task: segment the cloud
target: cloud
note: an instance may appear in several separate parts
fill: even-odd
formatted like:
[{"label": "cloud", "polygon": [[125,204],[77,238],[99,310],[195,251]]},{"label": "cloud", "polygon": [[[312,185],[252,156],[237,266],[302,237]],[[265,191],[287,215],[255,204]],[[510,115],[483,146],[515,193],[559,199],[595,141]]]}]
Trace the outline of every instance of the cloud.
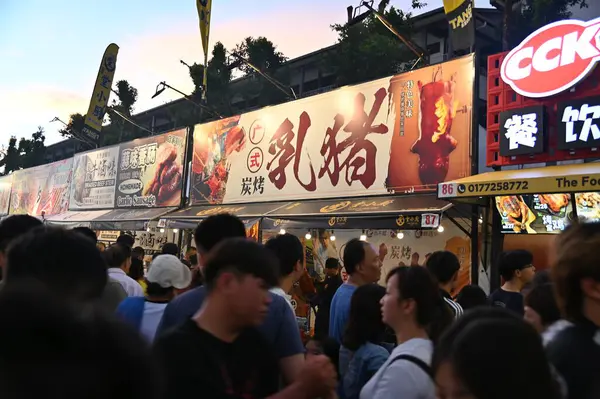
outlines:
[{"label": "cloud", "polygon": [[61,127],[56,123],[48,123],[53,117],[58,117],[67,122],[71,113],[78,112],[86,112],[89,100],[78,93],[48,86],[31,85],[15,89],[1,90],[3,94],[0,98],[0,110],[2,110],[2,124],[10,130],[3,130],[0,136],[2,140],[1,144],[6,144],[9,136],[26,137],[37,130],[38,125],[44,127],[46,134],[46,143],[50,144],[60,141],[61,137],[57,132]]}]

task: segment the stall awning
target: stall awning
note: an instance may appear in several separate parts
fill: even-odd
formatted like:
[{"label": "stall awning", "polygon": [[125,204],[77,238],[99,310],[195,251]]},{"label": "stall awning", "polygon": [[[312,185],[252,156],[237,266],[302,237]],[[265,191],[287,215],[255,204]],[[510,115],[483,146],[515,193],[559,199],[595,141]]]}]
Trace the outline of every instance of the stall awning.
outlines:
[{"label": "stall awning", "polygon": [[438,184],[438,198],[455,201],[460,201],[467,198],[504,195],[512,195],[587,192],[600,191],[600,163],[587,163],[583,164],[576,164],[514,170],[509,170],[485,173],[443,183]]},{"label": "stall awning", "polygon": [[293,202],[270,213],[263,221],[263,229],[292,228],[335,228],[358,229],[364,228],[377,229],[409,229],[438,228],[442,213],[450,208],[452,204],[446,201],[436,199],[434,195],[415,195],[413,196],[391,196],[367,198],[356,198]]},{"label": "stall awning", "polygon": [[89,227],[91,222],[96,219],[110,212],[110,210],[95,210],[91,211],[69,211],[59,214],[50,216],[45,219],[45,223],[54,225],[67,226],[71,228],[79,226],[84,226]]},{"label": "stall awning", "polygon": [[91,224],[91,228],[97,230],[145,230],[149,221],[155,220],[168,213],[173,211],[178,208],[172,207],[166,208],[131,209],[118,209],[112,210],[94,219]]},{"label": "stall awning", "polygon": [[159,226],[169,228],[179,228],[183,229],[190,228],[195,228],[199,221],[213,215],[223,213],[230,213],[248,221],[250,224],[252,219],[260,218],[284,206],[289,205],[289,202],[274,202],[270,203],[258,203],[242,204],[220,205],[203,205],[193,206],[176,211],[163,216],[159,222]]}]

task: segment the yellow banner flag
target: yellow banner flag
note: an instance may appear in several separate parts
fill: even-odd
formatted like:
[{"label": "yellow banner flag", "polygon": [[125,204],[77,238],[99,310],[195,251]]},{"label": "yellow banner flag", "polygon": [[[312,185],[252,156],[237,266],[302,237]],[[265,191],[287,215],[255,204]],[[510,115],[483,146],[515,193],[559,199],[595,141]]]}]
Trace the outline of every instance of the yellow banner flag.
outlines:
[{"label": "yellow banner flag", "polygon": [[103,56],[97,77],[87,113],[85,117],[85,125],[82,132],[86,138],[97,144],[99,139],[103,121],[111,91],[112,84],[116,67],[117,56],[119,49],[118,45],[111,43],[106,49]]},{"label": "yellow banner flag", "polygon": [[202,43],[204,54],[204,69],[203,84],[204,88],[203,92],[203,96],[205,99],[205,95],[207,83],[207,66],[210,27],[211,12],[212,0],[196,0],[199,19],[199,24]]}]

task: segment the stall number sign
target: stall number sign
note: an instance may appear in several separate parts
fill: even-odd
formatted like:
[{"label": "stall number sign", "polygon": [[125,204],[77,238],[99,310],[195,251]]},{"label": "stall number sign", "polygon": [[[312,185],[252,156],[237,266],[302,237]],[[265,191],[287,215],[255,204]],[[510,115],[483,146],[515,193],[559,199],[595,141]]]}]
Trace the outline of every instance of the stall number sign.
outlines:
[{"label": "stall number sign", "polygon": [[543,106],[532,106],[513,110],[501,112],[499,117],[500,127],[499,137],[500,149],[500,155],[505,157],[542,153],[544,149],[545,136],[544,131],[544,116],[545,114]]},{"label": "stall number sign", "polygon": [[558,149],[565,150],[585,148],[595,148],[600,147],[600,97],[591,97],[587,98],[558,103],[558,138],[557,145]]},{"label": "stall number sign", "polygon": [[440,221],[440,215],[438,214],[429,213],[425,213],[421,215],[421,227],[424,228],[435,228],[439,227]]},{"label": "stall number sign", "polygon": [[600,17],[586,22],[575,20],[563,20],[544,26],[530,35],[521,43],[506,55],[501,66],[501,78],[516,92],[526,97],[539,98],[551,96],[567,90],[585,78],[600,59]]}]

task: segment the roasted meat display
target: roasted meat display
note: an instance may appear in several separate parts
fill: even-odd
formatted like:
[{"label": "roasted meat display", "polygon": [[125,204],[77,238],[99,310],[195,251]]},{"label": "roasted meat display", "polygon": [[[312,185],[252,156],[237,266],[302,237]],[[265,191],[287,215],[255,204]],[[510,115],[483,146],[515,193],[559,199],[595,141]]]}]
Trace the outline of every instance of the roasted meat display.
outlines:
[{"label": "roasted meat display", "polygon": [[547,204],[549,210],[555,213],[559,213],[563,208],[569,204],[569,194],[539,194],[538,197],[540,204]]},{"label": "roasted meat display", "polygon": [[496,198],[496,204],[499,211],[509,222],[513,224],[513,230],[518,233],[520,232],[529,230],[529,226],[536,218],[534,214],[526,204],[521,196],[500,196]]},{"label": "roasted meat display", "polygon": [[176,160],[177,156],[177,148],[171,143],[165,142],[158,147],[156,158],[156,167],[154,176],[147,182],[142,195],[155,195],[159,203],[167,200],[177,191],[182,178],[182,166],[177,164]]},{"label": "roasted meat display", "polygon": [[445,180],[449,167],[449,154],[456,149],[458,141],[450,134],[453,120],[456,114],[458,105],[455,99],[456,75],[452,75],[450,80],[443,80],[441,66],[434,71],[432,82],[424,84],[420,81],[418,83],[420,103],[420,138],[412,145],[411,152],[419,155],[419,176],[422,183],[426,185],[435,185]]}]

